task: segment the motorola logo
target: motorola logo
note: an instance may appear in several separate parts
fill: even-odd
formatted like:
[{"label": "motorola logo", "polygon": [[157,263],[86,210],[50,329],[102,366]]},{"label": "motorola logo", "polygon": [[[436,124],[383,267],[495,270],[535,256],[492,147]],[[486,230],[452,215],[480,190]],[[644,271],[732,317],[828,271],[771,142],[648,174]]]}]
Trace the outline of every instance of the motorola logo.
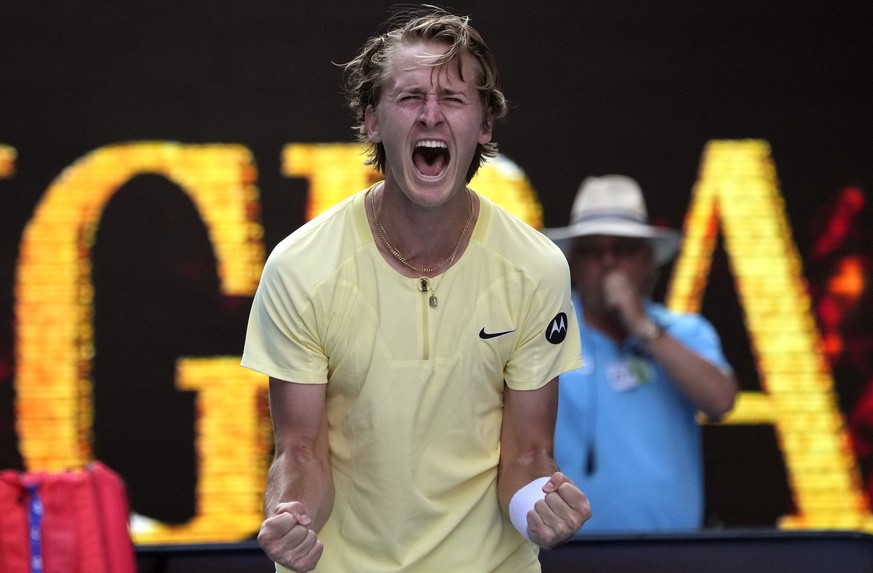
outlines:
[{"label": "motorola logo", "polygon": [[546,339],[552,344],[559,344],[564,341],[567,333],[567,315],[561,311],[551,320],[546,329],[545,334]]}]

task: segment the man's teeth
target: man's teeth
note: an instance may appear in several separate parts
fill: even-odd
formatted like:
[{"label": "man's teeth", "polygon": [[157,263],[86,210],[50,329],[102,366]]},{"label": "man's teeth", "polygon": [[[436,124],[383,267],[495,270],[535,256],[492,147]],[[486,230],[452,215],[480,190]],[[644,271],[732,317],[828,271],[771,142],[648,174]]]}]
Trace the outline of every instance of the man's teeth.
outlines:
[{"label": "man's teeth", "polygon": [[445,143],[441,141],[433,140],[423,140],[416,143],[416,147],[437,148],[445,148],[447,147]]}]

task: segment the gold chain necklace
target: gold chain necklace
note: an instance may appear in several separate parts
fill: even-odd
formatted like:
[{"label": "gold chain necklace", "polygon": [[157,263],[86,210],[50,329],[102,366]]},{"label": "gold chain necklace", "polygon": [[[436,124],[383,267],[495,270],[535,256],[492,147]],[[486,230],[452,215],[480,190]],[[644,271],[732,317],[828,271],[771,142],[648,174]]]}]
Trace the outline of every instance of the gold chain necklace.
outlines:
[{"label": "gold chain necklace", "polygon": [[[373,190],[369,192],[372,215],[378,234],[383,244],[393,256],[405,266],[422,274],[429,274],[451,264],[454,260],[456,256],[463,239],[467,232],[475,214],[472,191],[467,188],[468,195],[470,200],[470,212],[465,225],[458,239],[450,256],[438,265],[430,267],[419,267],[414,265],[395,248],[388,240],[385,231],[377,217]],[[431,306],[436,306],[435,301],[435,296],[432,296]]]}]

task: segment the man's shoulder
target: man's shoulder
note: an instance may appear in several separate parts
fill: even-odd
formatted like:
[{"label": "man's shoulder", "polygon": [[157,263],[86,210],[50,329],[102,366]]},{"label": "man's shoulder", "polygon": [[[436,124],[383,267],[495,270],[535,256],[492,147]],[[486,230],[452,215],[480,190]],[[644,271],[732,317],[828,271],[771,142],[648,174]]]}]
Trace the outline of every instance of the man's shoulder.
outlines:
[{"label": "man's shoulder", "polygon": [[355,210],[361,208],[356,194],[336,204],[302,225],[277,244],[268,257],[264,269],[264,277],[277,276],[285,277],[283,283],[294,277],[293,282],[311,284],[336,271],[342,264],[353,256],[360,244],[360,234]]},{"label": "man's shoulder", "polygon": [[505,208],[487,198],[482,197],[483,213],[487,215],[487,225],[483,235],[483,243],[492,249],[504,252],[520,263],[538,266],[543,264],[564,266],[567,264],[564,255],[554,243],[540,231]]},{"label": "man's shoulder", "polygon": [[710,332],[714,332],[714,328],[711,322],[700,313],[692,312],[684,312],[671,309],[660,303],[650,303],[648,306],[648,312],[652,317],[661,327],[669,330],[672,334],[681,338],[685,335],[696,337],[703,331]]},{"label": "man's shoulder", "polygon": [[340,201],[314,217],[300,226],[278,243],[271,253],[270,257],[282,257],[291,256],[296,257],[309,255],[314,256],[326,247],[341,246],[341,239],[355,227],[355,208],[360,206],[355,202],[359,194],[355,194]]},{"label": "man's shoulder", "polygon": [[694,312],[687,312],[673,309],[660,302],[650,302],[646,303],[646,309],[655,319],[659,319],[668,322],[689,323],[706,320],[701,314]]}]

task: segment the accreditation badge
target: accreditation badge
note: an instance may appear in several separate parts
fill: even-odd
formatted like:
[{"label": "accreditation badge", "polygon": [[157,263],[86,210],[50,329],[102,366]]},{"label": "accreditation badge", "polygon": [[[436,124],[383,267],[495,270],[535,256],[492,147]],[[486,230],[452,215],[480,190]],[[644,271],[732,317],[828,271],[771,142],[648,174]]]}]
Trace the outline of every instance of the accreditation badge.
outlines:
[{"label": "accreditation badge", "polygon": [[651,381],[653,376],[653,369],[649,361],[644,358],[637,356],[633,356],[613,363],[607,369],[607,377],[612,388],[616,392],[625,392],[636,388]]}]

